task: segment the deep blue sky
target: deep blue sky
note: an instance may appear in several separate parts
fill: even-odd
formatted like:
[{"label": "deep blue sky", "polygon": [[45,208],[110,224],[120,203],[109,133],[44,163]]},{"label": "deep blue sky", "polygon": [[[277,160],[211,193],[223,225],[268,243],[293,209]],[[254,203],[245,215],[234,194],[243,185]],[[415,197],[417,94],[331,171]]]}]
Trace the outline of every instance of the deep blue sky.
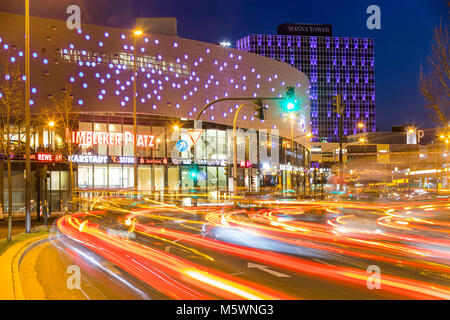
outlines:
[{"label": "deep blue sky", "polygon": [[[431,111],[424,108],[424,102],[418,90],[418,78],[420,63],[425,61],[430,49],[433,28],[442,21],[446,23],[448,18],[447,0],[385,0],[381,1],[367,0],[321,0],[309,1],[290,0],[115,0],[31,0],[32,15],[64,19],[66,7],[70,4],[79,4],[82,10],[82,22],[121,27],[133,27],[133,17],[158,17],[171,16],[177,18],[179,36],[204,41],[217,42],[224,40],[233,41],[248,34],[275,34],[277,25],[288,22],[332,24],[334,36],[366,37],[375,38],[375,59],[377,127],[381,130],[389,130],[392,125],[407,123],[413,123],[425,128],[436,126],[430,118]],[[374,3],[381,8],[381,30],[367,30],[366,25],[366,8]],[[0,10],[18,13],[23,12],[23,1],[0,0]]]}]

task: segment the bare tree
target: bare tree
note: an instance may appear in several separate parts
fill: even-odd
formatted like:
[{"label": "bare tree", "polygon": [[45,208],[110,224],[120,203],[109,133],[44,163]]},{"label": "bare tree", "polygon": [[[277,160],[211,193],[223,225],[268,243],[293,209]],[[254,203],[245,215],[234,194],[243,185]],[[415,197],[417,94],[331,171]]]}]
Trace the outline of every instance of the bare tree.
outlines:
[{"label": "bare tree", "polygon": [[450,109],[450,61],[449,59],[450,55],[448,26],[441,23],[439,26],[435,28],[433,35],[433,42],[431,48],[431,52],[427,59],[427,65],[425,71],[421,66],[420,77],[420,90],[427,103],[426,107],[430,108],[435,111],[435,118],[444,124],[444,126],[448,126],[449,113]]},{"label": "bare tree", "polygon": [[77,113],[73,112],[73,96],[71,93],[71,88],[70,84],[66,84],[64,89],[62,89],[60,94],[55,97],[51,96],[50,98],[53,103],[49,108],[47,114],[50,114],[54,116],[55,126],[55,133],[62,137],[63,142],[60,147],[62,154],[67,155],[64,159],[64,162],[68,164],[70,169],[69,182],[69,187],[70,199],[72,203],[72,209],[74,208],[75,190],[74,175],[74,171],[72,159],[72,155],[76,152],[77,147],[71,142],[72,132],[75,128],[77,117]]},{"label": "bare tree", "polygon": [[8,228],[7,241],[11,240],[12,217],[13,205],[12,197],[13,187],[11,169],[11,157],[19,152],[22,147],[19,127],[20,123],[23,119],[24,107],[24,100],[23,96],[24,90],[24,83],[21,68],[19,62],[11,58],[9,52],[0,56],[0,92],[1,96],[0,101],[0,149],[3,154],[2,161],[2,166],[1,170],[4,170],[3,160],[6,156],[7,166],[8,192]]}]

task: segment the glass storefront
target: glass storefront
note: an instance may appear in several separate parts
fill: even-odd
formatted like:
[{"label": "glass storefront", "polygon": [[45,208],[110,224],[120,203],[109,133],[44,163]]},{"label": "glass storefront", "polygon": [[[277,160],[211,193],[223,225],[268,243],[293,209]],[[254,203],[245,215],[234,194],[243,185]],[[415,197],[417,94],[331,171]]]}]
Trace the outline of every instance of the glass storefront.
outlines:
[{"label": "glass storefront", "polygon": [[98,189],[113,189],[132,188],[134,184],[133,166],[119,165],[110,164],[106,165],[92,165],[78,164],[78,188],[83,189],[95,188]]},{"label": "glass storefront", "polygon": [[[138,135],[147,135],[152,136],[153,145],[137,147],[138,175],[138,188],[143,191],[154,191],[167,190],[171,192],[185,192],[197,187],[202,189],[227,191],[231,182],[233,157],[232,130],[228,127],[215,124],[203,123],[203,131],[194,149],[188,130],[193,129],[193,122],[149,117],[140,119],[137,128]],[[298,179],[296,172],[290,172],[293,168],[306,167],[305,158],[306,148],[296,143],[292,149],[290,140],[281,138],[268,130],[246,130],[238,129],[237,136],[238,185],[249,191],[258,191],[261,187],[278,186],[284,189],[296,187]],[[91,145],[80,145],[76,153],[82,156],[89,156],[94,163],[78,163],[78,189],[125,189],[134,187],[133,172],[134,152],[132,144]],[[94,116],[90,119],[79,120],[78,130],[105,133],[129,134],[133,132],[133,126],[130,118],[107,116]],[[194,157],[192,151],[195,151],[198,168],[198,175],[195,182],[190,175]],[[185,141],[188,147],[178,151],[176,144],[180,141]],[[177,130],[173,129],[176,123]]]},{"label": "glass storefront", "polygon": [[[232,128],[223,125],[208,123],[202,123],[203,132],[194,147],[189,132],[194,126],[193,121],[162,117],[140,116],[138,120],[137,133],[150,139],[137,147],[138,175],[138,188],[144,192],[149,192],[166,190],[171,193],[188,192],[195,188],[201,188],[209,192],[226,192],[232,190],[233,157]],[[84,192],[82,196],[88,196],[94,190],[115,190],[132,189],[134,185],[134,149],[132,143],[118,143],[111,138],[117,136],[128,137],[132,136],[133,128],[132,117],[112,114],[80,114],[75,124],[75,132],[90,132],[89,140],[84,140],[74,146],[73,155],[75,187]],[[294,142],[293,148],[290,139],[280,138],[277,130],[252,130],[237,129],[238,187],[248,191],[258,191],[262,188],[273,190],[305,190],[305,184],[309,184],[307,174],[302,175],[304,168],[308,168],[309,155],[305,147]],[[32,134],[32,142],[35,157],[39,151],[50,154],[58,154],[65,159],[59,162],[39,162],[37,157],[32,164],[33,184],[37,186],[31,198],[37,203],[46,198],[53,211],[60,211],[69,198],[69,164],[65,161],[68,157],[64,145],[65,138],[58,133],[47,128],[35,128]],[[20,211],[24,205],[23,160],[13,160],[13,179],[14,189],[13,198],[15,211]],[[44,198],[44,180],[38,181],[37,174],[44,166],[48,166],[47,194]],[[196,181],[190,176],[195,152],[198,169],[198,176]],[[187,147],[178,149],[177,144],[183,140]],[[7,204],[7,186],[5,178],[4,189],[5,199]]]}]

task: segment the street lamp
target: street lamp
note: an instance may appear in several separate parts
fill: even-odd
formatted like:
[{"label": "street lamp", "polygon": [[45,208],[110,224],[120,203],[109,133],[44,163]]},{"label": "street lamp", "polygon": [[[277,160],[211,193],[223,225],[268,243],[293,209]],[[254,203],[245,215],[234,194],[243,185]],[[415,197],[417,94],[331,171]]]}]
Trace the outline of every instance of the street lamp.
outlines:
[{"label": "street lamp", "polygon": [[360,129],[362,129],[362,133],[365,133],[365,124],[361,122],[357,124],[357,127]]},{"label": "street lamp", "polygon": [[48,132],[48,143],[49,149],[53,149],[53,143],[52,130],[55,125],[55,123],[54,121],[50,121],[48,124],[49,129]]},{"label": "street lamp", "polygon": [[133,125],[134,141],[133,145],[134,159],[134,190],[137,194],[138,188],[138,173],[137,152],[137,125],[136,102],[136,80],[137,76],[136,71],[136,56],[137,48],[136,50],[137,37],[142,35],[143,31],[137,29],[133,31],[134,39],[134,43],[133,66]]},{"label": "street lamp", "polygon": [[25,0],[25,78],[25,117],[26,137],[25,160],[25,181],[26,185],[25,196],[25,202],[26,214],[25,225],[26,233],[31,233],[31,174],[30,151],[30,7],[29,0]]}]

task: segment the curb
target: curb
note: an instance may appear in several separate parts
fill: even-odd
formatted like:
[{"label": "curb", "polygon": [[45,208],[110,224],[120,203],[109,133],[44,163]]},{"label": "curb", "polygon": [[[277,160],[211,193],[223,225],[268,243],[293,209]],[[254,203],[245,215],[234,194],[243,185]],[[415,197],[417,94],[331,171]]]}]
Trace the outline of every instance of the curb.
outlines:
[{"label": "curb", "polygon": [[54,236],[45,235],[20,242],[7,249],[0,257],[0,287],[2,288],[0,291],[0,300],[24,300],[24,296],[21,285],[19,269],[22,258],[25,254],[38,245],[39,245],[54,238]]}]

